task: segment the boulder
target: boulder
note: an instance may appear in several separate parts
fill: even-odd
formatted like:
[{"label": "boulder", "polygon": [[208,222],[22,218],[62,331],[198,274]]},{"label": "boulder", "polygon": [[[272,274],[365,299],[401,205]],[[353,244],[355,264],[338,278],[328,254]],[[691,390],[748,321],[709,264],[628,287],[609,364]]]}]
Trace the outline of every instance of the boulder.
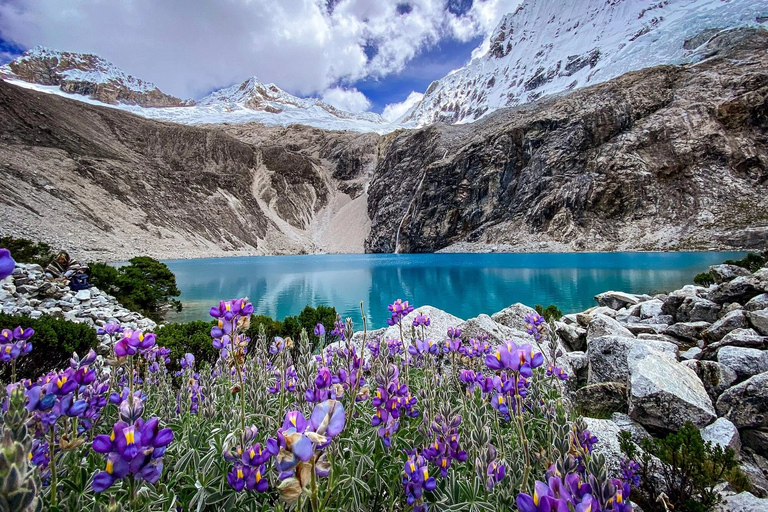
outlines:
[{"label": "boulder", "polygon": [[[411,329],[412,323],[418,313],[428,316],[430,320],[430,324],[426,329],[426,336],[435,340],[441,342],[447,337],[447,327],[458,327],[463,321],[463,320],[437,308],[427,305],[417,308],[403,319],[403,335],[409,343],[411,340]],[[400,331],[397,325],[386,328],[382,339],[400,339]]]},{"label": "boulder", "polygon": [[617,321],[603,314],[598,314],[593,316],[587,329],[587,340],[607,336],[617,336],[629,338],[634,338],[634,335]]},{"label": "boulder", "polygon": [[713,277],[717,284],[728,282],[740,276],[750,276],[751,272],[744,268],[736,265],[724,264],[714,265],[709,267],[709,272]]},{"label": "boulder", "polygon": [[670,431],[679,430],[687,421],[699,428],[707,425],[716,418],[712,402],[702,382],[693,370],[663,355],[650,351],[644,355],[636,357],[630,353],[629,361],[630,381],[629,416],[643,425]]},{"label": "boulder", "polygon": [[768,457],[768,430],[750,429],[743,429],[741,435],[742,442],[743,446],[747,447],[763,457]]},{"label": "boulder", "polygon": [[711,442],[724,448],[731,448],[738,455],[741,449],[741,441],[739,432],[735,425],[726,418],[719,418],[712,423],[701,429],[702,440]]},{"label": "boulder", "polygon": [[754,329],[758,333],[764,336],[768,336],[768,309],[762,309],[764,310],[750,311],[746,314],[749,322]]},{"label": "boulder", "polygon": [[737,381],[737,375],[734,370],[716,361],[688,360],[681,363],[694,371],[700,379],[714,404],[717,399],[724,391],[732,386]]},{"label": "boulder", "polygon": [[628,383],[628,369],[627,356],[636,340],[632,338],[617,336],[605,336],[596,338],[588,339],[587,343],[588,375],[587,380],[588,384],[595,384],[601,382],[613,382]]},{"label": "boulder", "polygon": [[698,297],[707,292],[707,289],[693,285],[687,285],[682,288],[674,291],[668,295],[662,307],[662,313],[675,317],[679,308],[687,297]]},{"label": "boulder", "polygon": [[657,299],[653,299],[640,303],[640,319],[646,319],[656,317],[663,314],[662,311],[663,302]]},{"label": "boulder", "polygon": [[740,304],[744,304],[755,296],[768,292],[768,282],[756,275],[735,277],[733,280],[715,287],[708,295],[708,299],[719,304],[736,302]]},{"label": "boulder", "polygon": [[627,389],[626,385],[616,382],[601,382],[582,387],[576,390],[573,395],[573,400],[576,406],[582,415],[590,417],[603,417],[608,414],[616,412],[622,412],[626,413],[628,409],[627,394]]},{"label": "boulder", "polygon": [[585,418],[582,420],[586,423],[588,431],[600,441],[594,445],[594,453],[600,454],[605,457],[606,463],[606,471],[608,475],[621,475],[621,463],[625,456],[621,449],[619,441],[619,434],[621,429],[616,423],[609,419],[603,419]]},{"label": "boulder", "polygon": [[[496,345],[508,340],[514,340],[519,343],[521,341],[528,343],[532,342],[533,338],[527,332],[514,329],[498,323],[487,315],[482,314],[477,317],[470,319],[454,327],[458,327],[462,332],[462,339],[467,340],[474,338],[478,338],[483,334],[488,335],[488,340],[492,345]],[[445,340],[448,334],[444,333],[442,337],[439,341]]]},{"label": "boulder", "polygon": [[555,326],[556,332],[565,343],[573,350],[583,350],[586,346],[586,330],[576,324],[569,324],[555,321]]},{"label": "boulder", "polygon": [[750,299],[744,306],[745,311],[755,311],[759,310],[768,309],[768,293],[764,293]]},{"label": "boulder", "polygon": [[768,349],[768,337],[760,336],[752,329],[736,329],[725,336],[719,341],[705,346],[703,357],[708,358],[714,358],[721,347],[728,346],[734,346],[739,347],[761,349],[761,350]]},{"label": "boulder", "polygon": [[614,310],[618,310],[630,305],[634,305],[640,302],[638,296],[618,291],[608,291],[603,293],[599,294],[594,297],[594,300],[601,306],[610,308]]},{"label": "boulder", "polygon": [[745,491],[738,494],[724,497],[722,501],[715,506],[712,512],[764,512],[768,511],[768,499],[764,499],[758,498],[749,492]]},{"label": "boulder", "polygon": [[720,340],[727,334],[735,329],[746,328],[748,327],[748,321],[742,310],[736,310],[730,312],[720,319],[707,329],[701,333],[702,337],[708,342],[711,343]]},{"label": "boulder", "polygon": [[701,333],[712,325],[707,322],[700,321],[698,322],[681,322],[671,325],[666,329],[665,329],[663,333],[688,342],[695,343],[701,338]]},{"label": "boulder", "polygon": [[535,309],[529,307],[520,303],[516,303],[490,316],[492,320],[504,326],[520,331],[525,332],[527,328],[526,325],[525,317],[530,314],[536,313]]},{"label": "boulder", "polygon": [[617,412],[611,415],[611,419],[621,430],[628,431],[631,435],[632,441],[638,443],[643,439],[650,438],[651,436],[645,428],[631,418],[628,414]]},{"label": "boulder", "polygon": [[680,353],[680,358],[684,360],[697,360],[701,359],[701,356],[703,352],[702,348],[696,347],[692,347],[685,351]]},{"label": "boulder", "polygon": [[768,427],[768,371],[754,376],[743,382],[726,390],[717,400],[717,410],[719,415],[727,418],[739,428],[763,428]]},{"label": "boulder", "polygon": [[722,364],[732,369],[736,374],[738,379],[744,379],[764,372],[768,372],[768,351],[756,350],[758,349],[730,346],[724,346],[717,352],[717,360]]},{"label": "boulder", "polygon": [[632,334],[636,336],[647,335],[656,335],[664,331],[669,326],[666,324],[654,324],[632,323],[628,323],[624,325]]},{"label": "boulder", "polygon": [[706,322],[713,323],[717,321],[721,306],[716,303],[700,297],[686,297],[678,309],[676,317],[676,322]]}]

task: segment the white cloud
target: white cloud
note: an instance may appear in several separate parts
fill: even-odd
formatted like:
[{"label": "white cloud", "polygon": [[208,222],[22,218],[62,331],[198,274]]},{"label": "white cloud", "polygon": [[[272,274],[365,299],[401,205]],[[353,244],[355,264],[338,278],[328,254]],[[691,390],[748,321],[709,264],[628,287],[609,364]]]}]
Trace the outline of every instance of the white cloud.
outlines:
[{"label": "white cloud", "polygon": [[382,113],[383,118],[391,122],[395,121],[401,117],[411,108],[415,105],[423,98],[424,94],[414,91],[413,90],[403,102],[395,103],[386,105]]},{"label": "white cloud", "polygon": [[[506,10],[513,10],[521,0],[476,0],[468,12],[458,17],[446,9],[444,0],[338,0],[330,13],[327,0],[229,0],[225,2],[210,2],[206,0],[135,0],[129,1],[63,0],[2,0],[0,4],[0,38],[24,47],[42,45],[64,50],[97,53],[135,76],[155,82],[163,91],[182,97],[200,97],[214,89],[235,83],[254,75],[296,94],[305,95],[320,94],[340,83],[352,83],[365,77],[382,77],[399,71],[418,53],[448,37],[467,41],[479,35],[487,36]],[[398,14],[398,5],[406,3],[412,8],[405,14]],[[366,55],[365,47],[375,47],[378,51],[370,60]]]},{"label": "white cloud", "polygon": [[371,103],[363,93],[356,89],[345,89],[338,87],[325,90],[321,97],[322,101],[342,110],[354,113],[358,113],[366,111],[371,107]]}]

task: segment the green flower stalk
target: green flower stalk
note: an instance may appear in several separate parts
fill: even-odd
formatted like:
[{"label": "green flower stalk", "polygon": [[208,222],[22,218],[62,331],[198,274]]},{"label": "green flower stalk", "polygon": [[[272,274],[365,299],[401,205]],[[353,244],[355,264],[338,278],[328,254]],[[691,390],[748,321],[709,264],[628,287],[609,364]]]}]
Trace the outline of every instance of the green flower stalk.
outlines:
[{"label": "green flower stalk", "polygon": [[2,417],[2,436],[0,452],[0,510],[11,512],[30,512],[42,510],[42,503],[37,497],[38,485],[36,481],[34,470],[30,462],[32,439],[26,426],[29,415],[25,407],[26,403],[25,393],[21,387],[15,387],[10,395],[8,411]]}]

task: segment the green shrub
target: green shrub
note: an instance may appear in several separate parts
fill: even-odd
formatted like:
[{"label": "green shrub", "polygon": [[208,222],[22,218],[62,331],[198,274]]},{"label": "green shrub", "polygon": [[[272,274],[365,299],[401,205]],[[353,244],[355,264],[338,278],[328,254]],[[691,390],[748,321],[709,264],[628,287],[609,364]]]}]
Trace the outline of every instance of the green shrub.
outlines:
[{"label": "green shrub", "polygon": [[750,252],[747,256],[740,260],[727,260],[723,263],[727,264],[739,266],[748,270],[753,273],[760,269],[768,260],[768,256]]},{"label": "green shrub", "polygon": [[562,311],[555,305],[551,304],[545,308],[542,305],[536,304],[535,309],[539,315],[543,316],[547,322],[559,320],[563,315]]},{"label": "green shrub", "polygon": [[[179,359],[186,353],[192,353],[198,363],[207,362],[213,364],[218,356],[217,350],[213,348],[210,333],[212,327],[217,322],[213,321],[196,321],[185,323],[168,323],[156,330],[158,345],[170,349],[171,369],[177,369]],[[285,338],[289,337],[298,341],[302,329],[306,329],[313,341],[313,349],[316,349],[316,337],[312,334],[316,323],[324,323],[328,332],[332,330],[336,315],[335,308],[320,305],[316,308],[307,305],[298,316],[290,316],[281,321],[273,319],[264,315],[252,315],[249,328],[245,334],[251,338],[251,343],[258,339],[260,325],[264,326],[268,343],[272,343],[273,338],[277,336]]]},{"label": "green shrub", "polygon": [[8,249],[17,263],[37,264],[43,267],[47,266],[53,258],[54,254],[51,246],[43,242],[37,243],[26,239],[7,236],[5,237],[0,237],[0,247]]},{"label": "green shrub", "polygon": [[89,267],[89,276],[91,284],[115,296],[121,304],[127,308],[140,313],[156,321],[161,321],[166,310],[170,307],[174,308],[179,312],[182,308],[182,303],[176,299],[181,293],[177,287],[175,276],[165,264],[151,257],[133,257],[128,264],[119,268],[115,268],[103,263],[92,263]]},{"label": "green shrub", "polygon": [[[32,352],[25,356],[20,356],[17,362],[17,377],[34,379],[46,372],[66,367],[73,352],[77,352],[81,356],[88,352],[89,348],[95,348],[98,342],[95,329],[85,324],[77,323],[44,315],[38,319],[33,319],[27,316],[15,316],[0,314],[0,329],[13,329],[18,326],[35,329],[35,333],[29,340],[33,346]],[[5,383],[10,375],[9,365],[2,365],[0,369]]]},{"label": "green shrub", "polygon": [[696,285],[707,287],[715,283],[714,276],[709,272],[704,272],[696,275],[693,280]]},{"label": "green shrub", "polygon": [[210,332],[215,322],[195,321],[186,323],[169,323],[155,330],[157,337],[157,344],[171,350],[169,368],[177,369],[179,359],[186,353],[192,353],[199,363],[206,362],[213,364],[218,356],[217,350],[213,348]]},{"label": "green shrub", "polygon": [[734,450],[703,441],[699,430],[689,422],[676,433],[672,433],[661,439],[647,438],[640,441],[641,453],[631,441],[631,435],[624,430],[620,435],[620,444],[623,452],[640,466],[640,489],[648,501],[642,504],[643,510],[651,512],[665,512],[665,507],[662,501],[655,500],[663,491],[676,512],[705,512],[713,510],[719,499],[719,495],[714,489],[715,485],[724,480],[733,478],[734,471],[738,471]]},{"label": "green shrub", "polygon": [[326,339],[330,340],[330,334],[337,316],[336,308],[320,305],[315,308],[307,305],[298,316],[289,316],[281,321],[275,320],[263,315],[252,316],[250,327],[246,333],[253,341],[258,338],[259,325],[264,325],[268,343],[276,336],[298,340],[302,330],[306,329],[312,344],[313,353],[318,349],[317,339],[313,334],[315,326],[319,323],[324,324],[326,331]]}]

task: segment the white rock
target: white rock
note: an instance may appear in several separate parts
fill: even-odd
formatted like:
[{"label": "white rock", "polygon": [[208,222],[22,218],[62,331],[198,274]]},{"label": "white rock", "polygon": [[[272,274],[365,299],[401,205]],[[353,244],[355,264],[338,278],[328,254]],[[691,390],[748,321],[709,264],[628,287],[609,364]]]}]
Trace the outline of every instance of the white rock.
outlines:
[{"label": "white rock", "polygon": [[656,317],[662,314],[662,309],[663,301],[656,299],[651,300],[640,303],[640,318],[644,319]]},{"label": "white rock", "polygon": [[83,301],[90,300],[91,298],[91,294],[89,290],[88,289],[84,289],[77,292],[74,297],[76,299],[79,301]]},{"label": "white rock", "polygon": [[650,351],[642,357],[629,357],[630,387],[629,416],[643,425],[666,430],[676,431],[688,421],[700,428],[710,423],[716,416],[712,402],[701,380],[693,370],[669,358],[654,351]]},{"label": "white rock", "polygon": [[739,379],[747,378],[764,372],[768,371],[768,351],[732,346],[724,346],[718,351],[717,356],[718,362],[732,369],[736,374]]},{"label": "white rock", "polygon": [[754,329],[759,333],[764,336],[768,336],[768,309],[762,309],[764,310],[750,311],[747,315],[749,321]]},{"label": "white rock", "polygon": [[629,338],[634,338],[634,336],[626,327],[622,326],[619,322],[612,318],[602,314],[598,314],[593,316],[587,329],[587,340],[588,340],[605,336],[617,336]]},{"label": "white rock", "polygon": [[[488,334],[489,343],[494,344],[499,344],[507,340],[512,340],[529,343],[534,340],[527,332],[514,329],[501,324],[493,320],[488,315],[482,314],[477,317],[470,319],[454,327],[458,327],[462,332],[462,339],[467,341],[471,338],[477,338],[482,334]],[[442,341],[446,336],[445,332],[443,338],[438,341]]]},{"label": "white rock", "polygon": [[711,424],[705,427],[701,431],[702,440],[711,442],[724,448],[732,448],[738,455],[741,449],[741,442],[738,429],[732,422],[725,418],[719,418]]},{"label": "white rock", "polygon": [[536,313],[535,309],[520,303],[516,303],[504,309],[491,315],[492,320],[500,324],[513,329],[524,332],[526,331],[526,325],[525,318],[528,314],[532,314]]},{"label": "white rock", "polygon": [[[447,327],[457,327],[465,321],[437,308],[427,305],[417,308],[403,319],[403,338],[404,336],[409,344],[412,339],[411,329],[413,321],[418,313],[426,315],[430,320],[430,324],[426,329],[426,336],[437,341],[442,341],[447,337]],[[386,328],[382,339],[400,339],[400,331],[397,325]]]},{"label": "white rock", "polygon": [[744,492],[730,496],[725,497],[722,502],[715,506],[714,512],[768,512],[768,499],[759,499],[749,492]]}]

